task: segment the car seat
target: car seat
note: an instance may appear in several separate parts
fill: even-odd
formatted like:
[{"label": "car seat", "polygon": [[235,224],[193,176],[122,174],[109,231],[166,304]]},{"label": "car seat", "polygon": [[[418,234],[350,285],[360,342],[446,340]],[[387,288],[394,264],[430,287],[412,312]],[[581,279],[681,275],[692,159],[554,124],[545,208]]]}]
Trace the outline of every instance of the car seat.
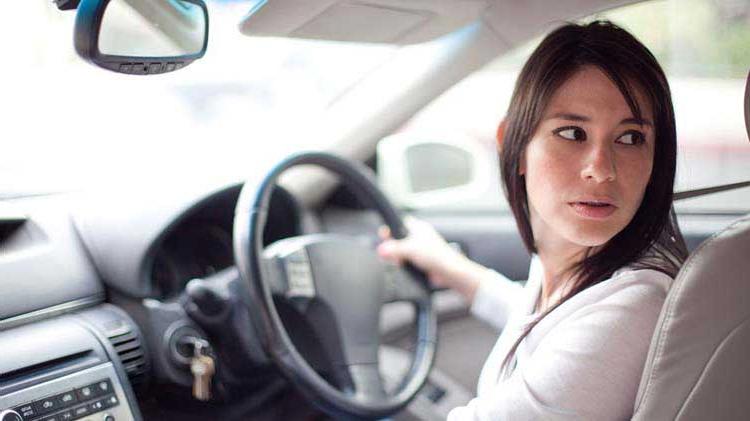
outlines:
[{"label": "car seat", "polygon": [[[746,215],[705,241],[691,254],[678,274],[665,302],[653,336],[635,403],[633,420],[731,420],[750,419],[750,294],[750,215]],[[745,92],[745,122],[750,137],[750,73]]]}]

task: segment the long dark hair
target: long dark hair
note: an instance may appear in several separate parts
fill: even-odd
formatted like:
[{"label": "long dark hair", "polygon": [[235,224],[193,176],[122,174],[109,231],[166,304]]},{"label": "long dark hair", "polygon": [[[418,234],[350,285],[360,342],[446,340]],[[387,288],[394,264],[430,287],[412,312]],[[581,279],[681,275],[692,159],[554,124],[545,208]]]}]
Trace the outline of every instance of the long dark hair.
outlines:
[{"label": "long dark hair", "polygon": [[637,90],[652,105],[655,142],[653,169],[640,206],[630,223],[597,251],[589,250],[581,260],[566,271],[570,287],[560,300],[528,324],[505,358],[502,369],[507,373],[512,370],[510,366],[518,346],[540,320],[576,294],[611,277],[616,270],[625,266],[658,270],[674,277],[687,256],[687,251],[672,210],[673,187],[676,164],[676,135],[674,114],[669,86],[663,71],[650,51],[627,31],[608,21],[596,21],[586,24],[566,24],[547,35],[526,62],[518,78],[508,110],[500,159],[504,189],[523,241],[530,253],[536,252],[529,214],[525,177],[518,172],[523,152],[541,120],[547,104],[557,89],[583,66],[595,66],[610,78],[622,94],[635,117],[642,120],[641,108],[634,95]]}]

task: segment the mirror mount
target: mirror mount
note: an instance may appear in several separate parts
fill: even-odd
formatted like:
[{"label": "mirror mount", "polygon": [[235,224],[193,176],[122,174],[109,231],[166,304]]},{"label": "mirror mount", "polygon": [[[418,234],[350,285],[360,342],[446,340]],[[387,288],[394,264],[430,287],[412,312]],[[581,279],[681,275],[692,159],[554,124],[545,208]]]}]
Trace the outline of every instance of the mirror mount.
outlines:
[{"label": "mirror mount", "polygon": [[[181,69],[204,55],[207,47],[208,39],[208,13],[205,3],[201,0],[80,0],[75,23],[74,36],[75,49],[79,56],[95,65],[115,72],[138,75],[160,74]],[[119,13],[104,13],[114,5],[113,9],[127,7],[129,15],[137,16],[146,28],[139,33],[133,22],[116,22],[118,16],[105,18]],[[180,10],[175,9],[187,4],[194,12],[187,18],[180,16],[183,21],[175,23],[170,14],[179,14]],[[160,49],[149,44],[166,44],[164,40],[176,45],[173,49]],[[146,43],[137,45],[139,39]],[[184,26],[192,26],[185,31]],[[56,0],[63,3],[67,0]],[[131,34],[128,30],[136,31]]]},{"label": "mirror mount", "polygon": [[54,0],[54,2],[59,10],[64,11],[77,9],[78,6],[80,2],[80,0]]}]

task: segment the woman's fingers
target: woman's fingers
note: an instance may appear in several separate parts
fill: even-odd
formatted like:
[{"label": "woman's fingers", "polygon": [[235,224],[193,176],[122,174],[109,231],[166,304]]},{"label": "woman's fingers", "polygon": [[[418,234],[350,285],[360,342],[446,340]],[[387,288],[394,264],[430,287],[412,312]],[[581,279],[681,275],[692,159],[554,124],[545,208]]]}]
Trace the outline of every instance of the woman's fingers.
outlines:
[{"label": "woman's fingers", "polygon": [[445,241],[434,229],[430,224],[414,217],[406,216],[404,222],[409,232],[408,237],[401,239],[394,239],[389,228],[385,225],[378,227],[378,235],[381,241],[377,249],[380,256],[390,261],[400,263],[408,261],[426,272],[443,270],[440,256],[444,254],[443,249]]},{"label": "woman's fingers", "polygon": [[391,238],[390,230],[388,226],[383,225],[378,228],[378,235],[381,240],[386,240]]},{"label": "woman's fingers", "polygon": [[387,260],[397,264],[401,264],[405,257],[400,243],[396,240],[386,240],[377,246],[377,250],[378,254],[383,258]]},{"label": "woman's fingers", "polygon": [[[381,241],[377,248],[378,254],[385,260],[400,265],[408,261],[426,274],[431,284],[440,287],[456,288],[461,293],[472,282],[476,283],[472,276],[464,276],[467,259],[450,247],[442,235],[429,223],[420,219],[406,216],[403,220],[409,234],[404,239],[394,239],[388,227],[382,226],[378,228],[378,235]],[[475,284],[472,291],[476,289]]]},{"label": "woman's fingers", "polygon": [[383,258],[397,264],[401,264],[404,258],[399,240],[392,239],[389,227],[383,225],[378,228],[378,235],[382,242],[377,247],[378,254]]}]

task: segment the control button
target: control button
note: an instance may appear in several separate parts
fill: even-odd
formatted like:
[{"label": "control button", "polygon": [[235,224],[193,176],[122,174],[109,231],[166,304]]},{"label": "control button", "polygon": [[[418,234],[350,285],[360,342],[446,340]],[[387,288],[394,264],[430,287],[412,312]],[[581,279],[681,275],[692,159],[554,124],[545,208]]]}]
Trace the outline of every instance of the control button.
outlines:
[{"label": "control button", "polygon": [[75,392],[81,401],[90,399],[94,397],[95,396],[95,392],[92,386],[88,385],[90,386],[85,386],[75,390]]},{"label": "control button", "polygon": [[68,410],[58,414],[57,415],[61,421],[70,421],[74,419],[75,417],[73,411],[74,410]]},{"label": "control button", "polygon": [[71,406],[78,401],[77,397],[74,391],[70,391],[57,395],[55,398],[58,402],[61,407],[66,407]]},{"label": "control button", "polygon": [[89,404],[90,408],[95,411],[100,411],[104,409],[106,409],[113,406],[109,404],[109,397],[103,397]]},{"label": "control button", "polygon": [[114,416],[110,414],[106,414],[103,419],[103,421],[115,421],[115,417]]},{"label": "control button", "polygon": [[91,385],[91,386],[96,396],[104,395],[112,393],[112,385],[110,380],[103,380]]},{"label": "control button", "polygon": [[88,405],[82,405],[73,409],[73,414],[75,419],[76,418],[81,417],[87,415],[91,412]]},{"label": "control button", "polygon": [[114,394],[101,399],[100,398],[100,402],[102,402],[104,408],[110,408],[115,406],[119,403],[117,398]]},{"label": "control button", "polygon": [[145,63],[133,63],[131,69],[131,73],[134,74],[145,74],[148,68],[143,64]]},{"label": "control button", "polygon": [[148,70],[149,74],[156,75],[154,74],[161,73],[161,63],[152,63],[148,65]]},{"label": "control button", "polygon": [[156,74],[161,73],[162,68],[162,64],[160,63],[152,63],[149,65],[148,72],[150,74]]},{"label": "control button", "polygon": [[28,419],[33,418],[38,414],[31,403],[17,407],[13,409],[23,416],[23,418]]},{"label": "control button", "polygon": [[91,412],[98,412],[105,408],[105,401],[101,400],[97,400],[97,401],[90,403],[89,404],[89,408]]},{"label": "control button", "polygon": [[40,419],[37,421],[62,421],[61,414],[57,414],[49,416]]},{"label": "control button", "polygon": [[166,66],[166,71],[169,72],[174,71],[176,67],[176,64],[173,62],[168,62]]},{"label": "control button", "polygon": [[0,421],[23,421],[23,419],[19,413],[13,410],[8,410],[0,412]]},{"label": "control button", "polygon": [[53,397],[37,400],[33,404],[35,410],[37,415],[41,415],[55,411],[61,408],[61,405],[58,400]]},{"label": "control button", "polygon": [[122,63],[124,64],[120,64],[119,69],[120,72],[125,73],[131,73],[132,71],[132,64],[128,63]]}]

